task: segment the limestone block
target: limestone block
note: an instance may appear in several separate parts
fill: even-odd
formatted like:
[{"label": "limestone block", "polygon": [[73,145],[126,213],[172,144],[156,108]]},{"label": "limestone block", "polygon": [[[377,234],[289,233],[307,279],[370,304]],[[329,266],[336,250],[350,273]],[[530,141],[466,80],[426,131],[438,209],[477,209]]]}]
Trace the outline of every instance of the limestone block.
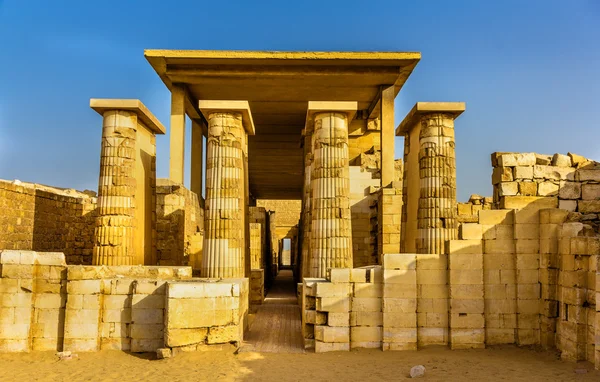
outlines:
[{"label": "limestone block", "polygon": [[600,200],[582,200],[578,201],[578,210],[579,212],[584,214],[595,213],[600,213]]},{"label": "limestone block", "polygon": [[165,345],[168,347],[175,347],[201,343],[205,343],[207,339],[208,333],[208,328],[187,328],[185,329],[167,329],[165,333]]},{"label": "limestone block", "polygon": [[331,343],[342,342],[350,342],[350,327],[332,327],[320,325],[315,325],[315,340],[325,342]]},{"label": "limestone block", "polygon": [[383,327],[388,328],[416,328],[417,324],[417,312],[391,312],[383,312]]},{"label": "limestone block", "polygon": [[549,181],[546,181],[538,183],[538,190],[537,194],[540,196],[553,196],[558,195],[559,191],[559,185],[556,183]]},{"label": "limestone block", "polygon": [[450,329],[450,341],[451,349],[458,349],[481,348],[485,347],[484,341],[485,341],[485,329]]},{"label": "limestone block", "polygon": [[513,172],[513,177],[515,180],[520,179],[518,180],[527,179],[533,179],[533,166],[515,166]]},{"label": "limestone block", "polygon": [[384,297],[382,303],[382,310],[385,314],[387,312],[408,313],[416,313],[417,309],[417,298],[388,298]]},{"label": "limestone block", "polygon": [[27,340],[29,337],[30,324],[20,323],[10,324],[4,323],[0,325],[0,340]]},{"label": "limestone block", "polygon": [[65,331],[64,333],[65,339],[92,339],[96,340],[98,337],[98,333],[99,329],[98,324],[98,320],[94,323],[89,322],[87,323],[71,323],[69,318],[70,312],[67,312],[67,316],[65,326]]},{"label": "limestone block", "polygon": [[416,350],[417,336],[417,328],[388,327],[384,327],[383,332],[383,341],[389,343],[395,343],[414,344],[414,348],[405,350]]},{"label": "limestone block", "polygon": [[514,253],[514,240],[510,239],[504,239],[500,240],[484,240],[484,253],[489,254],[509,254]]},{"label": "limestone block", "polygon": [[66,303],[64,295],[56,294],[44,293],[42,294],[36,294],[34,301],[34,307],[40,309],[64,308]]},{"label": "limestone block", "polygon": [[352,300],[352,311],[371,312],[380,312],[382,309],[382,298],[357,297],[353,297]]},{"label": "limestone block", "polygon": [[527,196],[534,196],[538,195],[538,184],[534,182],[519,182],[518,185],[518,190],[520,195]]},{"label": "limestone block", "polygon": [[383,326],[383,312],[367,312],[359,311],[361,312],[352,311],[350,314],[350,327],[359,326]]},{"label": "limestone block", "polygon": [[188,298],[190,299],[225,296],[232,296],[236,297],[239,296],[240,291],[239,284],[206,282],[197,282],[174,283],[168,282],[167,287],[167,296],[170,298],[184,299]]},{"label": "limestone block", "polygon": [[450,299],[450,313],[484,313],[484,299]]},{"label": "limestone block", "polygon": [[571,157],[570,157],[566,155],[556,153],[552,158],[551,166],[566,167],[572,167],[572,162]]},{"label": "limestone block", "polygon": [[240,337],[240,329],[238,325],[230,325],[226,326],[221,326],[213,327],[209,328],[209,331],[207,339],[208,344],[226,343],[233,342],[238,342],[242,340]]},{"label": "limestone block", "polygon": [[532,166],[536,164],[536,160],[535,153],[506,153],[508,154],[503,154],[498,157],[498,166],[503,167],[526,166]]},{"label": "limestone block", "polygon": [[534,179],[559,180],[566,180],[575,181],[575,177],[576,169],[569,167],[546,166],[540,165],[536,165],[534,168]]},{"label": "limestone block", "polygon": [[163,330],[164,324],[131,324],[131,339],[163,339]]},{"label": "limestone block", "polygon": [[102,280],[72,280],[67,283],[67,293],[70,295],[83,295],[100,294],[102,287]]},{"label": "limestone block", "polygon": [[350,331],[350,338],[351,342],[367,342],[365,343],[373,342],[377,342],[381,343],[382,339],[382,328],[376,326],[368,327],[352,327]]},{"label": "limestone block", "polygon": [[[481,284],[455,284],[449,286],[449,297],[452,299],[484,299],[484,289]],[[480,279],[482,280],[482,276]]]},{"label": "limestone block", "polygon": [[518,184],[517,182],[504,182],[499,184],[498,188],[499,194],[500,196],[513,195],[517,195],[519,191]]},{"label": "limestone block", "polygon": [[474,313],[476,314],[461,314],[451,313],[449,319],[452,330],[457,329],[463,329],[484,328],[485,324],[484,314]]},{"label": "limestone block", "polygon": [[102,322],[110,322],[117,323],[121,322],[125,323],[129,323],[132,321],[132,317],[131,308],[124,308],[120,309],[107,309],[103,310],[102,315]]},{"label": "limestone block", "polygon": [[397,270],[391,269],[393,270],[384,270],[384,283],[386,284],[390,283],[397,284],[408,284],[406,285],[416,284],[416,270]]},{"label": "limestone block", "polygon": [[114,309],[131,308],[131,303],[132,297],[125,295],[108,295],[103,297],[103,303],[104,309],[110,310]]},{"label": "limestone block", "polygon": [[341,313],[350,311],[350,297],[321,297],[316,299],[316,310],[323,312],[339,312]]},{"label": "limestone block", "polygon": [[357,297],[382,297],[383,293],[383,288],[388,284],[383,284],[363,283],[358,282],[354,283],[353,282],[354,290],[353,296]]},{"label": "limestone block", "polygon": [[347,268],[333,268],[329,270],[329,280],[333,283],[349,283],[350,281],[350,275],[351,269]]},{"label": "limestone block", "polygon": [[600,184],[583,184],[581,187],[582,195],[582,199],[585,200],[596,200],[600,199]]},{"label": "limestone block", "polygon": [[349,297],[351,293],[351,283],[335,283],[323,282],[315,284],[315,291],[316,297]]},{"label": "limestone block", "polygon": [[460,226],[460,238],[464,240],[481,240],[483,236],[482,225],[475,223],[462,223]]},{"label": "limestone block", "polygon": [[480,210],[479,213],[479,224],[486,225],[514,224],[513,212],[510,210]]},{"label": "limestone block", "polygon": [[142,309],[132,308],[132,321],[137,324],[159,324],[163,323],[163,309]]},{"label": "limestone block", "polygon": [[165,305],[165,295],[145,295],[137,294],[132,296],[131,305],[132,303],[133,308],[138,309],[163,309]]},{"label": "limestone block", "polygon": [[451,276],[453,271],[468,270],[478,270],[482,269],[483,263],[483,256],[481,253],[477,254],[457,254],[453,253],[448,256],[449,261],[448,263]]},{"label": "limestone block", "polygon": [[[400,298],[415,298],[417,295],[417,284],[407,284],[391,283],[383,284],[383,294],[385,297]],[[354,311],[354,305],[353,308]]]},{"label": "limestone block", "polygon": [[515,239],[539,239],[540,234],[539,230],[541,226],[538,224],[514,224],[514,235]]},{"label": "limestone block", "polygon": [[0,339],[0,352],[4,353],[17,352],[29,352],[29,341],[26,339],[19,340],[5,339]]},{"label": "limestone block", "polygon": [[501,184],[503,182],[512,182],[513,180],[513,172],[511,167],[496,167],[493,169],[492,176],[492,181],[493,185]]},{"label": "limestone block", "polygon": [[583,169],[583,168],[577,170],[577,180],[583,182],[587,181],[600,182],[600,169]]},{"label": "limestone block", "polygon": [[131,352],[156,352],[157,349],[164,347],[164,341],[161,337],[161,339],[131,339]]},{"label": "limestone block", "polygon": [[401,254],[385,254],[383,261],[383,270],[412,270],[416,269],[416,254],[407,254],[403,253]]},{"label": "limestone block", "polygon": [[318,341],[315,341],[315,352],[318,353],[337,351],[349,351],[350,349],[350,344],[349,342],[343,343],[329,343],[320,341],[316,340]]},{"label": "limestone block", "polygon": [[[442,284],[422,285],[418,285],[418,292],[419,302],[425,299],[448,299],[448,287],[446,283]],[[390,292],[389,297],[408,298],[412,297],[400,294],[396,295]]]},{"label": "limestone block", "polygon": [[[561,181],[560,184],[559,195],[558,193],[560,199],[568,199],[572,200],[581,198],[582,192],[582,186],[580,182]],[[563,208],[560,205],[559,208]]]},{"label": "limestone block", "polygon": [[447,244],[447,254],[479,254],[483,253],[482,240],[450,240],[446,242]]},{"label": "limestone block", "polygon": [[9,264],[3,264],[0,268],[2,278],[23,279],[29,279],[33,278],[34,265]]},{"label": "limestone block", "polygon": [[417,254],[417,270],[419,275],[420,271],[425,270],[447,270],[447,254]]},{"label": "limestone block", "polygon": [[348,327],[350,323],[350,313],[338,313],[330,312],[328,313],[327,314],[326,324],[327,326],[336,327]]}]

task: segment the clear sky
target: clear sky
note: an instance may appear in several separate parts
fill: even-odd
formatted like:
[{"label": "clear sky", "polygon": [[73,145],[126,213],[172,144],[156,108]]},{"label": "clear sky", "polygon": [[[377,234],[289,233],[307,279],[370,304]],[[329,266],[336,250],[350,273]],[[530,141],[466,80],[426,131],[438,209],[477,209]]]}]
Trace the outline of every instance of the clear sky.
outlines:
[{"label": "clear sky", "polygon": [[[101,1],[63,0],[0,0],[0,177],[80,189],[97,189],[101,128],[101,117],[89,108],[89,98],[139,98],[168,127],[170,102],[168,91],[142,55],[145,48],[180,49],[362,51],[422,51],[422,59],[396,100],[396,123],[400,122],[416,101],[465,101],[468,109],[456,122],[458,200],[466,200],[471,193],[491,195],[491,169],[489,154],[495,151],[532,151],[550,154],[571,151],[600,161],[600,0],[408,1],[326,1],[197,1],[105,0]],[[168,177],[168,136],[157,137],[158,177]],[[402,156],[402,138],[397,139],[396,157]]]}]

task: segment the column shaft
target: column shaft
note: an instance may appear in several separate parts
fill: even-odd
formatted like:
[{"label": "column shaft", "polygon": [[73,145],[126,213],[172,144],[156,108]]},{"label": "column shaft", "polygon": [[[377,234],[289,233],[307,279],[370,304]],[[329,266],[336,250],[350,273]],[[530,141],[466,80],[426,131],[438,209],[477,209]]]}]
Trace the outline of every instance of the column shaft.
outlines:
[{"label": "column shaft", "polygon": [[458,230],[455,208],[456,204],[456,174],[454,128],[454,118],[451,114],[439,113],[431,113],[421,116],[421,127],[419,135],[419,170],[420,188],[417,227],[417,253],[428,253],[437,254],[444,253],[444,246],[446,241],[456,239]]},{"label": "column shaft", "polygon": [[312,134],[307,131],[304,137],[304,183],[303,190],[302,213],[302,240],[301,245],[302,251],[301,255],[302,273],[302,277],[310,277],[310,259],[311,249],[310,245],[311,239],[311,194],[311,180],[312,146]]},{"label": "column shaft", "polygon": [[197,194],[198,198],[202,198],[203,184],[203,174],[202,172],[204,156],[203,149],[203,129],[201,124],[193,119],[192,124],[192,134],[191,157],[191,169],[190,190]]},{"label": "column shaft", "polygon": [[206,169],[205,227],[204,250],[201,273],[203,277],[244,277],[244,250],[245,246],[243,221],[244,207],[244,169],[242,148],[245,133],[242,123],[242,114],[234,112],[214,112],[209,115],[208,122],[207,160]]},{"label": "column shaft", "polygon": [[133,112],[112,110],[104,112],[99,184],[98,191],[98,216],[96,220],[95,237],[95,244],[93,254],[93,265],[132,265],[135,254],[133,239],[134,237],[136,174],[135,162],[136,154],[136,139],[137,117]]},{"label": "column shaft", "polygon": [[348,144],[348,123],[346,115],[342,113],[327,112],[315,114],[314,121],[314,130],[312,140],[313,160],[311,168],[311,186],[312,190],[311,207],[311,217],[312,221],[311,230],[311,277],[325,277],[328,268],[352,268],[351,218],[349,200],[349,167]]},{"label": "column shaft", "polygon": [[170,180],[179,184],[184,184],[184,168],[185,146],[185,92],[183,86],[174,83],[171,92],[171,110],[170,129],[169,133],[170,137],[170,171],[169,176]]}]

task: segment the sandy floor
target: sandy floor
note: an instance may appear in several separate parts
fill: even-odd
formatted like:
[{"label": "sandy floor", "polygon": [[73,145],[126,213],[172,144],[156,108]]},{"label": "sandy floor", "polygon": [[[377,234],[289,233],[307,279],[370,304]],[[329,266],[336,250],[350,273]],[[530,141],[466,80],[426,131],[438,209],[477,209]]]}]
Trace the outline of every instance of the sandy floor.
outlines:
[{"label": "sandy floor", "polygon": [[407,379],[410,367],[422,363],[427,369],[424,380],[441,381],[534,381],[600,381],[600,373],[589,363],[570,363],[558,361],[555,354],[508,346],[476,351],[450,351],[445,348],[432,348],[415,352],[385,352],[370,350],[353,351],[348,353],[304,354],[274,354],[242,353],[235,355],[228,351],[187,353],[167,360],[152,360],[150,355],[135,355],[115,351],[79,354],[79,359],[59,362],[53,353],[11,354],[0,354],[0,381],[159,381],[163,382],[215,380],[232,381],[270,380],[277,381],[386,381]]}]

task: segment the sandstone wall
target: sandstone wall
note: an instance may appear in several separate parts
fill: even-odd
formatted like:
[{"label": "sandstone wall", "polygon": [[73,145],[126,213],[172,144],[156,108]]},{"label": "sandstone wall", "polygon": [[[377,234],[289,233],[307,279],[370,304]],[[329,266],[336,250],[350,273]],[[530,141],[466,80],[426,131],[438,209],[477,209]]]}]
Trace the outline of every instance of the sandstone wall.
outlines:
[{"label": "sandstone wall", "polygon": [[173,183],[166,179],[158,179],[156,188],[157,200],[156,214],[157,218],[156,226],[157,236],[157,257],[160,265],[189,265],[195,270],[199,270],[201,266],[204,229],[204,200],[193,192],[180,185]]},{"label": "sandstone wall", "polygon": [[96,212],[96,198],[74,190],[65,190],[34,184],[0,180],[0,250],[7,249],[13,249],[43,251],[59,251],[65,253],[67,264],[91,264],[92,260],[93,241]]},{"label": "sandstone wall", "polygon": [[[558,154],[551,156],[532,153],[492,153],[493,174],[491,179],[494,186],[494,201],[497,208],[503,208],[502,197],[515,195],[526,196],[557,197],[559,201],[558,207],[565,210],[579,212],[592,215],[600,212],[600,164],[575,154],[570,153],[566,155]],[[593,220],[593,216],[588,217]]]},{"label": "sandstone wall", "polygon": [[137,352],[153,352],[165,346],[178,350],[194,350],[203,345],[225,344],[241,341],[247,322],[248,300],[248,279],[227,279],[209,283],[202,279],[191,279],[192,271],[190,267],[116,266],[97,266],[65,265],[64,254],[11,250],[0,251],[0,296],[2,300],[0,311],[0,352],[52,351],[63,350],[78,352],[110,349]]}]

